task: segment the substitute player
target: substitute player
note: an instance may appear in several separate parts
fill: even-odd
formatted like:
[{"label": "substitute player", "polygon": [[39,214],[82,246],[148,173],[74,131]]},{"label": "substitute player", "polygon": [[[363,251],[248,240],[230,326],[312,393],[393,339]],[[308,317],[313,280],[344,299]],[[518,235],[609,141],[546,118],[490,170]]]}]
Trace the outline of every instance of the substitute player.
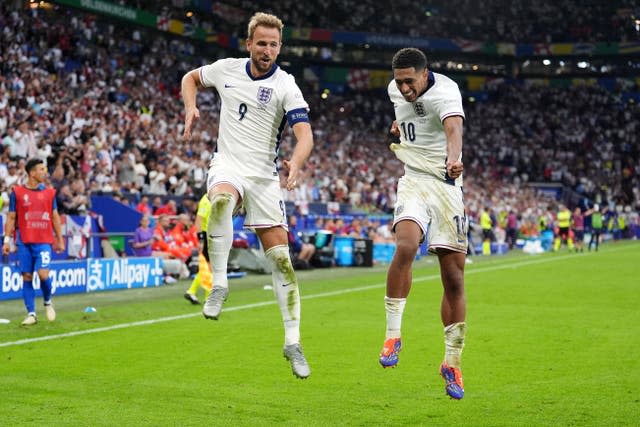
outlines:
[{"label": "substitute player", "polygon": [[194,305],[200,304],[196,294],[200,287],[204,289],[206,297],[212,289],[212,283],[211,268],[209,264],[209,258],[207,240],[207,234],[208,222],[211,209],[211,205],[207,193],[199,200],[195,222],[195,226],[198,231],[198,237],[201,247],[199,254],[198,272],[194,278],[191,285],[184,295],[184,298]]},{"label": "substitute player", "polygon": [[45,164],[41,159],[31,159],[26,163],[25,168],[28,178],[25,186],[15,185],[10,196],[10,206],[4,233],[3,254],[8,255],[11,249],[11,237],[15,238],[18,255],[18,264],[23,280],[23,300],[28,313],[21,325],[32,325],[37,323],[37,319],[35,307],[35,291],[33,287],[33,272],[37,271],[43,296],[46,316],[49,321],[55,321],[56,315],[52,302],[52,285],[49,276],[49,266],[51,259],[52,243],[56,252],[62,252],[64,248],[64,240],[61,230],[60,218],[57,211],[56,190],[45,186],[48,174]]},{"label": "substitute player", "polygon": [[466,305],[464,287],[464,269],[467,246],[467,220],[463,203],[462,184],[463,164],[461,160],[463,123],[464,116],[460,92],[456,84],[447,77],[427,70],[427,58],[419,49],[405,48],[395,54],[392,61],[394,80],[388,86],[389,97],[394,106],[396,119],[393,123],[391,132],[400,138],[400,143],[390,145],[395,154],[405,165],[405,174],[399,181],[394,217],[394,229],[397,241],[396,251],[388,270],[385,301],[386,317],[386,339],[378,361],[385,367],[395,367],[398,362],[398,355],[402,347],[401,334],[402,317],[412,281],[412,264],[420,244],[426,237],[429,250],[438,256],[444,293],[441,303],[441,317],[444,327],[445,356],[439,370],[446,383],[446,393],[456,400],[465,396],[460,366],[461,353],[464,345]]},{"label": "substitute player", "polygon": [[284,355],[290,362],[294,375],[304,379],[311,374],[300,344],[300,300],[298,283],[289,254],[285,207],[279,185],[279,175],[276,164],[282,132],[286,123],[291,127],[297,141],[292,157],[282,163],[289,173],[285,187],[291,192],[297,184],[298,175],[313,147],[313,138],[308,116],[308,106],[293,77],[278,67],[276,62],[281,46],[283,24],[276,16],[258,12],[249,21],[246,45],[250,58],[226,58],[188,72],[182,79],[182,94],[185,107],[184,138],[190,138],[193,124],[201,116],[196,105],[197,88],[216,88],[221,99],[221,108],[217,150],[210,164],[208,175],[208,195],[212,205],[208,225],[208,243],[214,286],[203,308],[205,318],[218,319],[222,305],[228,294],[227,265],[233,237],[232,214],[242,203],[246,212],[245,227],[255,229],[272,270],[273,289],[283,318],[285,333]]}]

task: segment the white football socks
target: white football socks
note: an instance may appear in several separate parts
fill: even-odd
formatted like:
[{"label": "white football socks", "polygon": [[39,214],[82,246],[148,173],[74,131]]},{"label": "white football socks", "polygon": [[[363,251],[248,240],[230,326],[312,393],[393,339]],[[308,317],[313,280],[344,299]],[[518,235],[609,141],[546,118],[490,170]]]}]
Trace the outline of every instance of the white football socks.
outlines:
[{"label": "white football socks", "polygon": [[297,280],[289,254],[289,247],[286,245],[279,245],[271,248],[264,252],[272,271],[272,280],[274,293],[281,311],[284,324],[285,334],[285,345],[290,345],[300,342],[300,298]]},{"label": "white football socks", "polygon": [[395,338],[401,338],[401,326],[403,313],[406,303],[406,298],[392,298],[385,296],[384,300],[386,313],[386,339]]},{"label": "white football socks", "polygon": [[229,193],[218,193],[213,196],[211,200],[211,211],[209,216],[207,233],[209,257],[213,275],[213,287],[219,287],[228,288],[227,269],[227,265],[233,239],[233,226],[232,217],[236,202],[234,196]]},{"label": "white football socks", "polygon": [[448,325],[444,328],[445,338],[445,360],[448,366],[460,369],[461,363],[461,355],[464,345],[466,329],[466,322],[459,322]]}]

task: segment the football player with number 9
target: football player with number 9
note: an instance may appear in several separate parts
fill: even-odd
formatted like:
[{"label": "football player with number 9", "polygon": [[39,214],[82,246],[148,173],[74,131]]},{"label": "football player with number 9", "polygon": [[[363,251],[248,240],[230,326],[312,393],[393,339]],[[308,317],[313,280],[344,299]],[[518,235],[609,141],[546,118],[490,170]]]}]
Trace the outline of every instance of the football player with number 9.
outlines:
[{"label": "football player with number 9", "polygon": [[276,60],[281,49],[283,23],[276,16],[257,12],[249,22],[246,43],[249,58],[226,58],[190,71],[182,78],[182,93],[185,109],[184,139],[190,139],[194,122],[201,117],[195,101],[198,88],[216,88],[221,99],[220,121],[216,152],[210,164],[207,187],[211,208],[208,224],[208,245],[214,286],[203,308],[205,318],[217,320],[228,293],[227,264],[233,238],[232,214],[242,204],[246,212],[245,227],[254,229],[261,242],[272,270],[273,289],[280,308],[285,330],[284,356],[289,360],[295,377],[304,378],[310,376],[310,369],[300,347],[300,299],[297,280],[289,254],[286,217],[277,168],[278,150],[285,125],[290,125],[297,141],[292,157],[282,162],[288,171],[286,187],[291,192],[297,185],[301,170],[313,147],[313,137],[308,115],[308,105],[293,77],[278,67]]}]

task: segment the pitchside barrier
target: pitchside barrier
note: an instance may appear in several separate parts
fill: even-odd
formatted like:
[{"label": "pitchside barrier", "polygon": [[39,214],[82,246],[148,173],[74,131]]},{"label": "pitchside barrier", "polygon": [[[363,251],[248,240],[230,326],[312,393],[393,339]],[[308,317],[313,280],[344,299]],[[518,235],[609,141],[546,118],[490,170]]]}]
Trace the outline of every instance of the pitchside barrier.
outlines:
[{"label": "pitchside barrier", "polygon": [[[92,258],[81,260],[52,261],[50,265],[50,276],[52,280],[53,295],[106,291],[124,289],[156,287],[164,284],[163,273],[163,259],[156,257],[134,257],[130,258]],[[0,275],[2,283],[0,290],[0,300],[18,299],[22,297],[22,276],[18,269],[16,263],[0,263]],[[36,295],[41,296],[39,277],[34,273],[33,285],[37,292]]]}]

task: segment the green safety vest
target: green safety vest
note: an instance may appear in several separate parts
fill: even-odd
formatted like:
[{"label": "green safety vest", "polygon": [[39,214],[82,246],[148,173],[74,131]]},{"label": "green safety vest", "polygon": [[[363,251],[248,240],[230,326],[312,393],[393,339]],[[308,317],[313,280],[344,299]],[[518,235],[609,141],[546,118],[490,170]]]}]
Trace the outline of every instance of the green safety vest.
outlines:
[{"label": "green safety vest", "polygon": [[603,227],[602,214],[598,212],[594,212],[592,215],[592,228],[601,228]]},{"label": "green safety vest", "polygon": [[558,226],[561,228],[569,228],[570,224],[571,217],[571,213],[568,211],[560,211],[557,216],[558,222]]}]

